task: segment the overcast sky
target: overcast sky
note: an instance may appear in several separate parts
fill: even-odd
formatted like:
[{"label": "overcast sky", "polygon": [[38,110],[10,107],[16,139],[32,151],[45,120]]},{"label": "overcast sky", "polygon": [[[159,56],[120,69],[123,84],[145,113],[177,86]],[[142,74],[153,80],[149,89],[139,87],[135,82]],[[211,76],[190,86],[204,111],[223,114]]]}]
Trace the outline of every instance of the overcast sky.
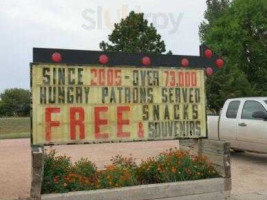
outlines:
[{"label": "overcast sky", "polygon": [[126,16],[132,10],[145,13],[145,17],[156,26],[166,45],[166,50],[171,50],[174,54],[195,55],[199,55],[199,47],[200,43],[198,33],[198,27],[203,19],[203,15],[206,8],[205,0],[192,0],[188,1],[184,0],[134,0],[67,0],[25,0],[21,1],[13,0],[0,0],[0,65],[1,69],[0,74],[0,93],[9,88],[22,88],[29,89],[30,85],[29,64],[32,60],[32,47],[60,48],[92,50],[99,50],[99,43],[103,40],[107,40],[107,36],[111,33],[114,22],[119,22],[121,18]]}]

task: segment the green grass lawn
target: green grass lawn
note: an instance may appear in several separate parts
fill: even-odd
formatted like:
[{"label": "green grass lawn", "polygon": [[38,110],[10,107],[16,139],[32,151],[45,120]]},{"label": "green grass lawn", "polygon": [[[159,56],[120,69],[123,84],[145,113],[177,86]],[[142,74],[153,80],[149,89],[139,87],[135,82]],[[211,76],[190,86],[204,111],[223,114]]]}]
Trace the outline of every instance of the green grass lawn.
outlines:
[{"label": "green grass lawn", "polygon": [[30,132],[26,132],[22,133],[12,133],[4,134],[0,134],[0,140],[3,139],[11,139],[26,138],[30,138]]},{"label": "green grass lawn", "polygon": [[7,139],[24,138],[29,138],[30,136],[30,118],[28,117],[22,117],[20,118],[0,118],[0,139]]}]

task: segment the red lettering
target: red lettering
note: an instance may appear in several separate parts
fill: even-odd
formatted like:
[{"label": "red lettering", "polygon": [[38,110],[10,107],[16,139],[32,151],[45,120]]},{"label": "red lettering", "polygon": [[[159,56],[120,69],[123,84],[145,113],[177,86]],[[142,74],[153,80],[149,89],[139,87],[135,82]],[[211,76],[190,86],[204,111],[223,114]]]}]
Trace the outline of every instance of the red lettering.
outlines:
[{"label": "red lettering", "polygon": [[185,86],[188,87],[190,86],[190,73],[189,72],[185,72]]},{"label": "red lettering", "polygon": [[108,111],[108,107],[95,107],[94,111],[95,117],[95,138],[98,139],[104,139],[108,138],[108,134],[106,133],[100,133],[100,126],[103,125],[107,125],[108,123],[109,122],[105,119],[100,119],[100,112],[106,112]]},{"label": "red lettering", "polygon": [[139,122],[138,127],[138,134],[137,134],[139,138],[143,138],[144,137],[144,133],[143,124],[142,122]]},{"label": "red lettering", "polygon": [[[97,70],[95,69],[91,69],[91,75],[93,75],[94,75],[94,77],[92,76],[91,79],[91,85],[93,86],[97,85],[97,83],[95,79],[97,78]],[[94,80],[93,81],[93,79],[94,79]]]},{"label": "red lettering", "polygon": [[117,134],[118,137],[128,137],[130,136],[130,132],[123,132],[123,125],[129,125],[129,120],[123,120],[123,119],[122,115],[124,111],[130,111],[130,107],[128,106],[121,106],[117,107]]},{"label": "red lettering", "polygon": [[169,71],[171,80],[170,81],[170,86],[173,86],[171,87],[175,86],[175,71]]},{"label": "red lettering", "polygon": [[108,86],[112,86],[113,84],[113,70],[109,69],[108,72]]},{"label": "red lettering", "polygon": [[60,108],[55,108],[55,107],[53,108],[49,107],[45,109],[45,116],[46,126],[45,130],[46,136],[45,134],[46,141],[51,141],[51,128],[54,127],[61,125],[59,121],[52,121],[51,118],[52,113],[58,113],[60,112]]},{"label": "red lettering", "polygon": [[192,86],[197,86],[197,81],[196,72],[192,72],[191,74]]},{"label": "red lettering", "polygon": [[105,70],[104,69],[100,69],[99,72],[99,85],[103,86],[104,84],[105,86]]},{"label": "red lettering", "polygon": [[121,70],[115,70],[115,80],[116,78],[115,84],[116,86],[120,86],[121,84]]},{"label": "red lettering", "polygon": [[[79,128],[80,134],[80,139],[84,139],[85,138],[85,134],[84,117],[84,109],[80,107],[73,107],[71,108],[70,109],[70,136],[71,140],[75,140],[76,138],[76,126],[80,127]],[[76,114],[80,115],[78,116],[80,117],[76,118]]]},{"label": "red lettering", "polygon": [[183,72],[179,72],[179,86],[182,87],[184,86],[184,75],[183,77],[184,73]]}]

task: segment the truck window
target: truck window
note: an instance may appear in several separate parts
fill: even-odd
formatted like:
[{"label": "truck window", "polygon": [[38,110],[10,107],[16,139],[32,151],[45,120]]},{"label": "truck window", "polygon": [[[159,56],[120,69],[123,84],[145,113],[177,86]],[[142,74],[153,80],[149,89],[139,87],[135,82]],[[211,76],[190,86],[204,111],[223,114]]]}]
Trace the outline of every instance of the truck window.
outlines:
[{"label": "truck window", "polygon": [[266,112],[266,111],[262,104],[256,101],[254,101],[248,100],[250,101],[246,101],[243,108],[241,118],[244,119],[256,119],[252,117],[252,114],[257,111],[262,111]]},{"label": "truck window", "polygon": [[240,101],[233,101],[229,103],[228,108],[226,113],[226,117],[229,118],[233,118],[233,119],[237,117],[237,114],[240,103]]}]

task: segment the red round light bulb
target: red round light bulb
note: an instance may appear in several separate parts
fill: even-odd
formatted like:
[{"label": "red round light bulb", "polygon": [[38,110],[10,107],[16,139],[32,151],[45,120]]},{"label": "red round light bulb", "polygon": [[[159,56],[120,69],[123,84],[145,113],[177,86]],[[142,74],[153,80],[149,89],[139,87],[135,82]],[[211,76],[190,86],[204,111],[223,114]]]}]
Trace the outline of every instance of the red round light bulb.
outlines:
[{"label": "red round light bulb", "polygon": [[148,57],[146,56],[142,58],[142,64],[145,66],[149,66],[151,63],[151,59]]},{"label": "red round light bulb", "polygon": [[216,66],[220,69],[223,67],[224,63],[224,61],[220,58],[216,60]]},{"label": "red round light bulb", "polygon": [[99,62],[102,64],[107,64],[109,60],[107,55],[103,54],[99,56]]},{"label": "red round light bulb", "polygon": [[188,67],[189,65],[189,60],[187,58],[183,58],[181,61],[181,65],[184,67]]},{"label": "red round light bulb", "polygon": [[60,53],[56,52],[54,52],[51,57],[53,62],[57,62],[58,63],[62,61],[62,57]]},{"label": "red round light bulb", "polygon": [[206,58],[210,58],[209,59],[211,58],[213,53],[210,49],[206,49],[204,53]]},{"label": "red round light bulb", "polygon": [[207,67],[205,71],[207,76],[212,76],[214,72],[212,68],[210,67],[208,67],[208,69]]}]

